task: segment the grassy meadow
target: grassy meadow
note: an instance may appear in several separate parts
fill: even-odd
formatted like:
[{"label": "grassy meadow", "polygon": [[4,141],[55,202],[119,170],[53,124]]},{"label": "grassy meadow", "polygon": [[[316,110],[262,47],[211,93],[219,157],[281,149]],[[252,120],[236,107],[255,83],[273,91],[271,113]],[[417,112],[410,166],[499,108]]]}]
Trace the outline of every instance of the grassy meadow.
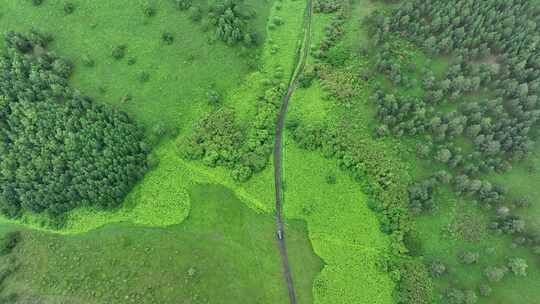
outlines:
[{"label": "grassy meadow", "polygon": [[[246,206],[229,190],[220,185],[198,184],[189,189],[192,206],[189,216],[183,223],[165,228],[153,228],[125,223],[110,225],[87,233],[63,236],[55,234],[25,230],[22,243],[14,254],[20,266],[16,274],[3,284],[3,293],[16,291],[28,298],[36,297],[50,303],[103,303],[233,303],[240,299],[250,299],[255,303],[277,303],[286,297],[286,288],[280,270],[280,258],[276,251],[273,216],[266,214],[258,214]],[[322,262],[313,252],[307,236],[306,226],[303,221],[288,221],[286,225],[292,265],[302,265],[301,271],[295,272],[299,303],[312,303],[311,284],[322,267]],[[4,262],[8,257],[0,257]]]},{"label": "grassy meadow", "polygon": [[[197,162],[185,161],[178,156],[176,139],[163,139],[151,153],[159,162],[130,193],[121,207],[110,212],[83,207],[70,213],[65,227],[53,233],[41,226],[44,219],[39,216],[27,216],[17,223],[3,219],[2,230],[24,229],[23,243],[14,254],[21,264],[17,273],[4,283],[4,294],[15,291],[26,298],[36,297],[51,303],[133,303],[177,303],[232,303],[241,298],[252,299],[257,303],[277,303],[286,297],[274,232],[273,209],[273,173],[270,167],[243,185],[234,183],[225,169],[207,167]],[[305,3],[301,1],[280,1],[273,6],[271,1],[247,1],[257,11],[256,28],[267,39],[260,49],[246,51],[239,47],[232,48],[212,39],[213,32],[203,32],[201,24],[190,21],[186,13],[177,11],[171,1],[152,1],[156,15],[148,18],[143,13],[144,2],[73,1],[77,10],[67,17],[60,2],[46,1],[40,8],[13,0],[1,9],[0,27],[8,29],[27,30],[33,27],[54,34],[55,40],[51,47],[76,65],[71,85],[100,101],[125,111],[150,131],[158,124],[165,124],[168,130],[178,130],[181,138],[204,113],[211,110],[206,101],[206,93],[211,87],[221,92],[225,104],[236,109],[246,123],[254,109],[254,101],[266,77],[280,67],[285,75],[291,73],[302,25]],[[313,252],[304,221],[287,221],[287,241],[299,303],[313,303],[313,280],[324,264]],[[266,21],[272,7],[272,13],[284,19],[284,25],[266,32]],[[260,56],[260,70],[253,72],[247,67],[245,53]],[[112,48],[121,44],[127,45],[125,58],[117,61],[111,57]],[[160,38],[164,31],[171,32],[175,38],[173,45],[164,45]],[[84,66],[82,56],[91,54],[96,66]],[[142,71],[149,74],[149,80],[142,84],[137,78]],[[208,183],[224,185],[234,192],[221,186],[207,186]]]},{"label": "grassy meadow", "polygon": [[[64,11],[64,1],[44,1],[42,5],[35,7],[28,1],[9,0],[4,2],[0,11],[0,26],[2,30],[28,31],[32,27],[54,35],[54,42],[51,47],[58,54],[74,63],[76,70],[72,78],[72,85],[99,102],[106,103],[125,111],[150,129],[159,123],[164,123],[168,128],[184,130],[209,109],[206,94],[211,87],[225,95],[229,90],[240,85],[246,74],[250,71],[245,56],[252,55],[253,50],[244,50],[239,47],[232,48],[221,42],[215,41],[213,27],[205,31],[204,21],[193,22],[187,12],[179,11],[172,0],[69,1],[75,5],[74,13],[67,15]],[[254,26],[264,39],[267,20],[272,2],[264,0],[246,1],[257,14]],[[126,45],[125,57],[118,61],[112,57],[112,50],[119,45]],[[172,33],[174,40],[171,45],[165,44],[161,38],[164,32]],[[144,8],[148,4],[155,9],[155,16],[147,17],[144,13]],[[138,77],[143,71],[149,74],[148,82],[141,83]],[[208,0],[195,1],[204,11],[208,6]],[[94,66],[85,66],[84,56],[94,61]]]}]

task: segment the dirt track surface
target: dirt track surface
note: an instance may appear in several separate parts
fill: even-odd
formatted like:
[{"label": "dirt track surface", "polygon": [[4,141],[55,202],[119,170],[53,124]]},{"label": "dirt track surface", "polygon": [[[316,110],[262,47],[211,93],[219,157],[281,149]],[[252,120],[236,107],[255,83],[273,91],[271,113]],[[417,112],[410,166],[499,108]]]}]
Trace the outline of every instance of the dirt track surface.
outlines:
[{"label": "dirt track surface", "polygon": [[276,126],[276,130],[274,150],[275,195],[276,211],[276,237],[278,242],[280,254],[282,262],[283,273],[287,284],[290,303],[296,304],[296,294],[293,280],[288,258],[285,241],[285,234],[282,215],[283,203],[282,164],[283,166],[282,151],[283,148],[282,143],[283,132],[286,115],[290,98],[293,94],[297,85],[299,77],[302,73],[306,64],[311,42],[312,0],[308,0],[307,4],[305,20],[303,28],[304,32],[303,51],[301,51],[300,57],[295,67],[295,72],[290,81],[287,92],[283,99]]}]

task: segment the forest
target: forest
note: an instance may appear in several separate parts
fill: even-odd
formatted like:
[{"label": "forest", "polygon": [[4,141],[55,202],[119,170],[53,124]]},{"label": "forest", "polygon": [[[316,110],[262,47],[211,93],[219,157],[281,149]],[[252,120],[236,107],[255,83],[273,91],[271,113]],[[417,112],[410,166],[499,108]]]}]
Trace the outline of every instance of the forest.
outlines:
[{"label": "forest", "polygon": [[72,70],[71,64],[46,50],[52,37],[33,31],[26,34],[8,32],[5,37],[6,47],[0,59],[0,150],[2,157],[0,161],[0,208],[2,213],[10,218],[20,216],[22,212],[46,213],[57,219],[66,212],[79,206],[94,205],[104,209],[117,206],[134,184],[146,171],[146,157],[150,147],[144,142],[144,132],[126,114],[97,104],[67,84]]}]

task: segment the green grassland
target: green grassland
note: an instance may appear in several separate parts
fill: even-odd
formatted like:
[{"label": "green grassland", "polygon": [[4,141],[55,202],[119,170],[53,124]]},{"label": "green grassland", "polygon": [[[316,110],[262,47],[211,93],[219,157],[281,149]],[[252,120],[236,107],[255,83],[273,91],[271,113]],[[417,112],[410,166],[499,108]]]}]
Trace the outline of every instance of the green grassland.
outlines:
[{"label": "green grassland", "polygon": [[[121,298],[127,302],[144,296],[137,289],[158,282],[165,286],[148,293],[148,297],[155,297],[159,303],[173,303],[179,296],[187,301],[210,299],[212,303],[230,303],[240,298],[256,299],[258,303],[275,303],[286,297],[270,214],[273,210],[273,171],[269,168],[242,185],[234,183],[225,169],[205,167],[202,163],[186,161],[178,157],[176,139],[165,139],[151,152],[160,163],[140,181],[117,210],[103,211],[92,208],[81,208],[70,213],[65,227],[53,234],[31,230],[25,232],[26,239],[17,255],[25,264],[5,290],[24,294],[51,295],[49,301],[98,302]],[[150,128],[158,122],[165,122],[169,128],[180,129],[180,139],[200,116],[211,109],[206,102],[206,92],[211,86],[221,91],[225,104],[234,108],[248,122],[264,80],[280,66],[285,74],[291,74],[303,22],[304,1],[278,1],[271,11],[284,21],[284,25],[268,31],[268,38],[261,49],[252,51],[261,54],[260,71],[249,74],[243,57],[239,56],[240,48],[230,48],[219,42],[208,44],[209,36],[166,1],[155,1],[156,15],[150,18],[144,17],[141,3],[92,3],[75,2],[77,9],[72,16],[64,16],[62,4],[50,1],[37,8],[27,4],[10,3],[0,20],[2,26],[19,30],[28,29],[30,25],[55,33],[54,50],[73,61],[76,66],[73,85],[102,102],[118,107]],[[312,303],[313,278],[321,269],[320,261],[314,256],[303,223],[294,221],[287,225],[287,241],[300,303]],[[80,61],[85,45],[78,33],[88,33],[89,44],[96,45],[96,67],[84,67]],[[260,32],[265,33],[266,16],[272,3],[265,1],[247,1],[258,10],[257,25]],[[115,43],[128,44],[126,59],[116,62],[110,55]],[[22,222],[25,226],[42,230],[43,217],[30,215],[23,218]],[[130,282],[114,281],[119,292],[108,293],[107,277],[123,277]],[[160,34],[166,30],[175,34],[175,42],[170,46],[163,45]],[[101,20],[94,25],[78,23],[77,14],[92,16]],[[186,273],[193,265],[207,279],[188,280]],[[150,73],[150,80],[142,85],[136,78],[137,73],[144,70]],[[226,243],[199,236],[213,233],[232,240]],[[236,198],[228,190],[197,186],[207,183],[224,185],[235,192]],[[122,37],[125,42],[101,42],[103,35]],[[105,11],[116,11],[120,18],[112,18],[109,12],[102,15],[93,5]],[[128,104],[118,102],[128,92],[134,97]],[[223,223],[220,233],[214,233],[208,225]],[[3,219],[2,229],[9,229],[14,222]],[[130,57],[137,57],[136,63],[130,67],[125,60]],[[74,257],[65,261],[53,259],[56,255]],[[142,303],[153,302],[153,298],[142,298]],[[65,26],[66,20],[77,24],[73,27]],[[132,35],[131,28],[136,28],[139,35]],[[184,287],[179,289],[176,281],[180,281]],[[95,263],[79,263],[93,259]],[[240,201],[251,208],[241,207]],[[236,224],[238,229],[228,229]]]},{"label": "green grassland", "polygon": [[[47,303],[77,303],[233,303],[240,299],[249,299],[254,303],[280,303],[286,296],[286,287],[282,280],[279,256],[276,252],[273,216],[257,214],[245,205],[229,190],[221,186],[205,184],[199,184],[189,189],[192,205],[189,216],[182,224],[163,228],[151,228],[129,224],[110,225],[84,234],[65,236],[25,230],[22,243],[14,254],[20,263],[20,270],[4,284],[4,292],[15,292],[29,296],[46,296]],[[295,265],[302,265],[301,271],[295,272],[299,303],[312,303],[311,285],[315,276],[322,267],[321,261],[313,252],[307,237],[305,223],[301,221],[288,221],[287,226],[288,245],[291,249],[291,262]]]},{"label": "green grassland", "polygon": [[[394,283],[389,279],[388,275],[377,270],[375,264],[379,257],[388,250],[388,238],[380,232],[376,215],[367,206],[367,197],[362,193],[358,184],[347,174],[339,169],[335,161],[323,158],[319,152],[307,152],[296,147],[290,138],[286,139],[284,157],[285,203],[285,214],[287,218],[305,219],[308,223],[309,235],[315,251],[325,262],[325,266],[314,285],[315,303],[392,303],[392,292]],[[330,173],[336,176],[336,184],[328,184],[325,178]],[[302,100],[294,98],[293,103]]]},{"label": "green grassland", "polygon": [[[4,2],[1,9],[0,28],[7,30],[26,31],[33,28],[53,34],[55,40],[52,47],[59,55],[73,62],[76,68],[71,84],[99,102],[107,103],[127,112],[138,121],[150,127],[161,122],[174,129],[184,129],[209,108],[206,102],[206,94],[211,86],[224,94],[230,89],[239,85],[249,71],[244,54],[249,55],[254,50],[242,50],[240,46],[232,48],[215,40],[212,26],[207,32],[202,31],[204,21],[192,22],[187,13],[176,9],[172,0],[138,1],[71,1],[75,6],[75,11],[67,16],[63,9],[64,1],[46,1],[38,7],[32,6],[31,1],[8,1]],[[257,14],[254,27],[264,38],[266,21],[271,6],[269,1],[247,1]],[[111,56],[114,46],[127,45],[125,58],[117,61]],[[172,45],[164,44],[161,37],[164,32],[171,32],[175,38]],[[145,16],[143,9],[148,2],[157,11],[153,17]],[[83,56],[88,56],[95,61],[95,66],[89,68],[83,64]],[[147,83],[141,83],[137,76],[142,72],[147,72],[150,77]],[[204,9],[209,5],[207,0],[195,1]],[[132,95],[132,100],[122,102],[123,96]],[[137,60],[132,66],[127,63],[130,58]]]},{"label": "green grassland", "polygon": [[[314,284],[315,303],[393,303],[392,293],[394,288],[394,283],[387,274],[379,271],[376,266],[377,261],[388,251],[389,238],[380,231],[377,216],[367,207],[367,196],[361,192],[360,186],[345,172],[340,169],[335,160],[324,158],[319,151],[308,151],[300,149],[294,142],[288,130],[285,134],[284,153],[285,217],[305,219],[308,223],[309,235],[315,251],[324,261],[326,265]],[[345,117],[343,111],[322,87],[320,82],[316,80],[309,88],[298,88],[290,102],[288,118],[315,124],[322,123]],[[368,13],[374,6],[368,1],[355,1],[347,30],[358,27],[360,18]],[[330,21],[331,15],[315,14],[313,21],[313,47],[320,42],[325,27]],[[335,176],[336,184],[328,183],[326,177]],[[348,35],[355,35],[357,31],[348,31]],[[313,63],[314,59],[310,57],[307,65]],[[365,91],[358,94],[365,97]],[[354,47],[347,45],[350,50]]]}]

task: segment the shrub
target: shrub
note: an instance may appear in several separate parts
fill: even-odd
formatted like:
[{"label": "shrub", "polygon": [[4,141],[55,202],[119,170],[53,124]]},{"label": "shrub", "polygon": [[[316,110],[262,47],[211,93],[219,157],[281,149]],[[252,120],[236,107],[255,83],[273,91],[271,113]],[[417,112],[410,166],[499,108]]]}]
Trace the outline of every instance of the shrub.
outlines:
[{"label": "shrub", "polygon": [[433,261],[430,265],[430,271],[432,276],[435,277],[439,277],[445,274],[447,270],[445,265],[442,262],[438,261]]},{"label": "shrub", "polygon": [[229,45],[233,45],[238,43],[243,42],[249,32],[247,21],[254,15],[251,13],[246,11],[245,7],[242,3],[242,1],[236,0],[229,0],[213,7],[208,15],[211,23],[216,26],[216,30],[215,35],[217,39],[223,41]]},{"label": "shrub", "polygon": [[397,290],[398,303],[431,304],[433,296],[433,286],[428,274],[428,272],[423,264],[418,261],[411,260],[407,261],[401,262],[401,275]]},{"label": "shrub", "polygon": [[490,282],[497,282],[501,281],[504,277],[507,271],[508,270],[504,267],[500,267],[488,266],[484,271],[484,273],[487,278]]},{"label": "shrub", "polygon": [[337,11],[342,5],[341,1],[344,1],[342,0],[316,0],[314,4],[314,11],[317,13],[333,13]]},{"label": "shrub", "polygon": [[10,232],[6,233],[0,241],[0,255],[5,255],[11,253],[13,249],[17,246],[21,239],[21,232],[19,231],[12,231],[14,232]]},{"label": "shrub", "polygon": [[526,276],[527,274],[526,269],[527,271],[528,265],[525,259],[519,258],[510,258],[508,262],[508,266],[509,268],[515,275],[520,276]]},{"label": "shrub", "polygon": [[185,10],[189,9],[192,5],[192,0],[175,0],[175,4],[177,8],[177,9],[181,10]]},{"label": "shrub", "polygon": [[216,105],[220,103],[221,101],[221,96],[219,92],[215,90],[212,89],[207,92],[207,96],[209,104],[214,105]]},{"label": "shrub", "polygon": [[162,40],[165,44],[170,45],[174,42],[174,37],[172,33],[168,32],[164,32],[162,35]]},{"label": "shrub", "polygon": [[190,19],[195,22],[197,22],[201,20],[202,18],[202,11],[200,7],[198,6],[192,6],[189,10]]},{"label": "shrub", "polygon": [[143,72],[140,72],[138,76],[138,80],[142,83],[148,82],[150,78],[150,74],[147,72],[145,71],[141,71]]},{"label": "shrub", "polygon": [[284,22],[282,18],[278,16],[274,16],[272,19],[272,24],[274,24],[276,26],[280,26],[284,24]]},{"label": "shrub", "polygon": [[153,5],[149,2],[146,2],[143,7],[143,12],[146,17],[151,17],[155,15],[156,14],[156,10]]},{"label": "shrub", "polygon": [[112,57],[117,60],[124,58],[126,52],[127,46],[125,45],[119,45],[114,48],[112,52]]},{"label": "shrub", "polygon": [[460,261],[464,264],[473,264],[478,262],[479,257],[479,253],[475,252],[464,251],[459,254]]},{"label": "shrub", "polygon": [[130,57],[129,59],[128,57],[127,64],[130,65],[134,65],[137,61],[138,60],[134,57]]},{"label": "shrub", "polygon": [[337,179],[336,178],[336,174],[335,176],[334,172],[328,172],[325,177],[325,179],[326,183],[331,185],[336,184]]},{"label": "shrub", "polygon": [[90,67],[96,66],[95,65],[95,61],[88,55],[84,55],[82,58],[82,62],[85,66]]},{"label": "shrub", "polygon": [[484,283],[482,284],[481,284],[479,288],[479,292],[481,296],[486,297],[490,296],[492,292],[492,289],[488,284]]},{"label": "shrub", "polygon": [[75,5],[74,4],[70,2],[66,2],[64,5],[64,10],[65,14],[71,14],[73,13],[75,9]]}]

